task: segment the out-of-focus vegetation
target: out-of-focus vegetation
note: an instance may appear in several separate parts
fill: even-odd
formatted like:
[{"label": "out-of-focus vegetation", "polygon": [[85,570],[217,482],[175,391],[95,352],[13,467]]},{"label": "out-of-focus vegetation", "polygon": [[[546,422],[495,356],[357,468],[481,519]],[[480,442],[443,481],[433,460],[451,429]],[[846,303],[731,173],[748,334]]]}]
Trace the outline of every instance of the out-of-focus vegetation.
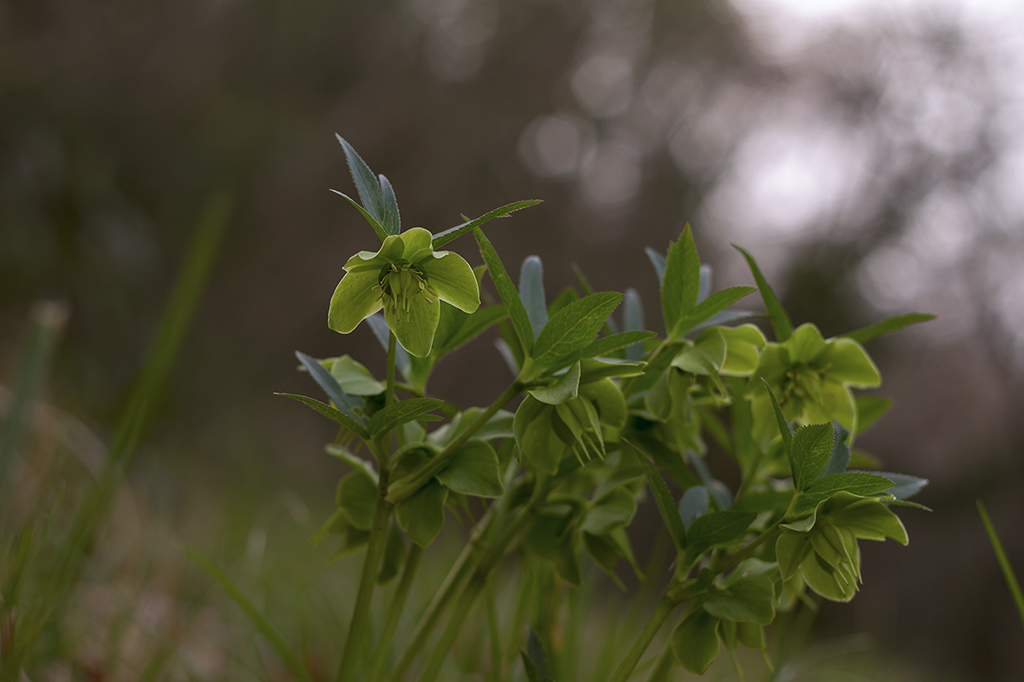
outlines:
[{"label": "out-of-focus vegetation", "polygon": [[[690,221],[704,257],[714,263],[732,240],[759,251],[795,322],[817,321],[826,335],[863,325],[885,312],[934,311],[940,320],[871,348],[897,406],[862,443],[894,468],[927,475],[933,484],[923,501],[937,512],[907,521],[913,542],[884,575],[870,568],[893,548],[864,552],[870,588],[848,610],[823,609],[815,636],[866,631],[884,648],[934,667],[933,678],[1017,680],[1023,667],[1017,618],[974,511],[974,498],[985,499],[1014,566],[1024,565],[1018,487],[1024,477],[1022,271],[1020,64],[1014,17],[985,23],[966,10],[866,14],[804,33],[748,3],[630,0],[441,0],[310,2],[6,0],[0,4],[0,384],[13,385],[34,301],[61,298],[70,312],[44,398],[86,424],[70,431],[108,443],[202,206],[212,191],[234,195],[236,211],[211,284],[170,380],[169,391],[128,475],[145,524],[199,545],[219,537],[227,564],[286,513],[304,514],[289,489],[328,506],[337,466],[320,453],[326,427],[270,392],[298,388],[291,351],[298,345],[321,357],[374,348],[368,332],[340,339],[326,328],[323,312],[347,255],[368,246],[349,208],[327,188],[344,189],[346,168],[332,135],[339,130],[389,175],[414,223],[436,230],[477,214],[512,197],[543,197],[545,204],[492,240],[509,262],[521,262],[527,249],[577,260],[600,288],[623,289],[648,267],[637,244],[666,244]],[[486,400],[453,381],[432,388],[469,403]],[[486,343],[465,350],[466,366],[494,352]],[[724,260],[718,270],[727,281],[742,281],[742,273]],[[177,560],[153,558],[154,581],[161,577]],[[569,282],[570,273],[553,271],[552,291]],[[153,557],[177,556],[168,540]]]}]

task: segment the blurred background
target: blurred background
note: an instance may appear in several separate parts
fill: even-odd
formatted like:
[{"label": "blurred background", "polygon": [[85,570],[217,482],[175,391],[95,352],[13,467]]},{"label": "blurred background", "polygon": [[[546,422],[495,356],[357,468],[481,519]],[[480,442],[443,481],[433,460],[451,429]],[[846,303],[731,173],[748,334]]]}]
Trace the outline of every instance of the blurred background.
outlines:
[{"label": "blurred background", "polygon": [[[896,407],[858,443],[890,468],[932,480],[918,500],[936,511],[902,513],[912,544],[866,546],[863,591],[851,604],[823,607],[815,637],[865,632],[879,649],[942,680],[1024,679],[1024,634],[976,513],[975,499],[984,500],[1019,572],[1024,568],[1024,157],[1024,10],[1015,1],[936,0],[296,0],[0,0],[0,385],[12,382],[32,303],[45,298],[67,302],[71,312],[49,383],[48,399],[106,440],[141,361],[206,200],[221,191],[235,198],[231,224],[214,276],[133,475],[148,482],[149,504],[171,526],[195,507],[197,492],[290,490],[326,509],[342,466],[321,451],[333,435],[329,423],[272,391],[313,392],[311,381],[296,372],[295,348],[322,358],[348,352],[379,372],[385,357],[365,326],[342,338],[325,327],[327,305],[346,258],[379,242],[354,209],[328,189],[354,193],[337,132],[395,186],[404,224],[439,231],[513,200],[540,198],[545,203],[490,225],[487,232],[512,273],[530,253],[544,258],[549,296],[577,281],[569,263],[577,263],[597,290],[639,289],[652,327],[660,329],[656,279],[642,247],[664,250],[688,222],[719,287],[753,282],[732,242],[755,255],[795,322],[815,321],[827,337],[905,311],[934,312],[939,319],[869,344]],[[431,389],[463,403],[487,404],[508,379],[489,340],[463,349],[459,364],[494,363],[500,374],[483,379],[442,366]],[[451,246],[480,264],[471,238]]]}]

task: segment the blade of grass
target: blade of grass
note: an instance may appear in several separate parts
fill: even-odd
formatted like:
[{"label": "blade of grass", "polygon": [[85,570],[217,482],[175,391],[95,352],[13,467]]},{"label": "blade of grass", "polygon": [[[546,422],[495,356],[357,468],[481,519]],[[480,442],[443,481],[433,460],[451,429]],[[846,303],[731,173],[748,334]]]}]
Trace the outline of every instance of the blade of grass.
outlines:
[{"label": "blade of grass", "polygon": [[1009,562],[997,533],[982,502],[978,499],[977,506],[999,564],[1022,621],[1024,625],[1024,598],[1018,581]]},{"label": "blade of grass", "polygon": [[54,347],[67,318],[66,306],[53,301],[45,301],[35,304],[31,314],[31,326],[28,338],[18,365],[19,369],[8,407],[0,428],[0,493],[6,488],[7,472],[12,468],[16,451],[29,417],[32,403],[47,374]]},{"label": "blade of grass", "polygon": [[220,568],[194,549],[186,546],[184,550],[189,559],[216,581],[224,591],[242,610],[261,634],[275,650],[285,665],[295,678],[304,682],[312,682],[312,677],[292,651],[282,637],[266,618]]}]

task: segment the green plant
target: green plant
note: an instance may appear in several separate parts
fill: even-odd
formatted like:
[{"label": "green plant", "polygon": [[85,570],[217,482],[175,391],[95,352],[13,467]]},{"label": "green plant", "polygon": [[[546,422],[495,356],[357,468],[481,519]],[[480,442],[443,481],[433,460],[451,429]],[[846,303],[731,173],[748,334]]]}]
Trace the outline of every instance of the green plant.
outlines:
[{"label": "green plant", "polygon": [[[827,340],[811,323],[794,328],[752,257],[741,249],[758,286],[712,290],[710,266],[702,265],[689,227],[665,254],[647,250],[660,284],[663,333],[648,330],[638,293],[592,292],[586,281],[550,300],[545,295],[541,260],[526,258],[516,287],[482,229],[483,224],[539,202],[518,201],[435,235],[420,227],[402,231],[396,196],[384,175],[376,176],[348,143],[340,138],[361,201],[346,196],[372,227],[382,247],[351,256],[330,306],[328,325],[344,334],[366,320],[387,353],[386,375],[381,381],[348,354],[320,360],[298,352],[296,356],[330,400],[286,394],[339,424],[339,435],[326,449],[352,469],[338,483],[335,509],[314,540],[337,542],[340,553],[366,551],[336,679],[400,682],[423,656],[416,680],[435,681],[464,625],[475,613],[491,636],[490,678],[505,679],[512,653],[522,648],[522,666],[529,680],[556,679],[572,666],[554,639],[556,603],[535,607],[531,635],[522,626],[534,580],[579,585],[586,581],[582,555],[617,582],[620,561],[641,575],[626,530],[649,489],[671,538],[675,567],[652,613],[606,679],[623,682],[650,663],[652,679],[674,663],[701,674],[724,647],[731,657],[740,646],[766,652],[765,627],[811,593],[839,602],[852,599],[861,581],[859,539],[909,539],[893,508],[925,485],[923,478],[850,469],[854,439],[887,409],[888,400],[855,395],[851,388],[875,387],[882,378],[861,343],[932,316],[912,314]],[[439,360],[496,325],[501,356],[514,378],[487,408],[463,407],[431,395],[426,386]],[[474,516],[473,531],[445,580],[401,646],[394,641],[423,552],[438,537],[448,512]],[[511,553],[519,555],[524,579],[512,642],[501,641],[492,578]],[[299,678],[308,677],[300,661],[239,591],[231,592]],[[776,339],[770,341],[753,323],[729,326],[755,315],[730,306],[759,289]],[[461,256],[440,249],[465,234],[473,234],[484,264],[474,272]],[[708,473],[707,457],[726,457],[740,470],[735,492]],[[370,610],[376,586],[399,580],[375,633]],[[678,620],[660,655],[640,663],[668,619]],[[488,273],[500,302],[480,306],[479,285]],[[683,492],[677,502],[663,476]],[[561,590],[551,590],[547,599],[567,598]],[[227,577],[206,566],[223,585]]]}]

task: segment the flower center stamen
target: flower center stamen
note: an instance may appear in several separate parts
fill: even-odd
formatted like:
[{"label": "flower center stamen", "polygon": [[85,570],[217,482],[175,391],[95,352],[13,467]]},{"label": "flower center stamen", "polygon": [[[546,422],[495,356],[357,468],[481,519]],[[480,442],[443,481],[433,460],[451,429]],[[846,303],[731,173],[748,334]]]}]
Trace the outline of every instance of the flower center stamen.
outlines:
[{"label": "flower center stamen", "polygon": [[396,261],[385,266],[380,272],[376,289],[380,289],[380,301],[395,315],[403,314],[407,323],[410,321],[411,307],[415,301],[420,304],[427,303],[433,303],[437,293],[429,286],[425,273],[418,267],[406,261]]}]

